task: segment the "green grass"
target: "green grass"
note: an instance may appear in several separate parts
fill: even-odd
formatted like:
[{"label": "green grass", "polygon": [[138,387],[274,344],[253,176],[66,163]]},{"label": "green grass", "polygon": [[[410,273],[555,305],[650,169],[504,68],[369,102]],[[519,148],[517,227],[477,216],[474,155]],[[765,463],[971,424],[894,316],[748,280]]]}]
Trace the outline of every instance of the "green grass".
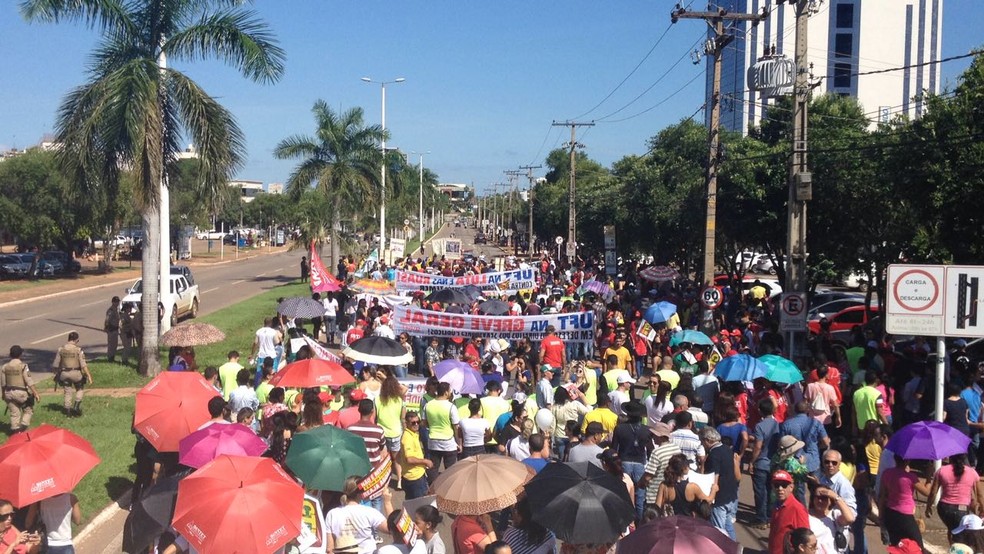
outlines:
[{"label": "green grass", "polygon": [[150,380],[136,372],[135,362],[131,361],[129,367],[119,363],[107,362],[104,357],[100,359],[87,361],[95,382],[86,388],[99,389],[141,387]]},{"label": "green grass", "polygon": [[[101,458],[101,462],[83,478],[74,491],[80,502],[85,524],[110,503],[131,488],[134,476],[133,459],[134,436],[130,431],[134,402],[133,398],[113,398],[106,396],[87,396],[83,403],[84,416],[80,418],[67,418],[62,412],[62,395],[49,395],[46,390],[35,409],[31,427],[46,423],[71,430],[88,440]],[[5,434],[9,434],[9,419],[5,418],[0,428]]]}]

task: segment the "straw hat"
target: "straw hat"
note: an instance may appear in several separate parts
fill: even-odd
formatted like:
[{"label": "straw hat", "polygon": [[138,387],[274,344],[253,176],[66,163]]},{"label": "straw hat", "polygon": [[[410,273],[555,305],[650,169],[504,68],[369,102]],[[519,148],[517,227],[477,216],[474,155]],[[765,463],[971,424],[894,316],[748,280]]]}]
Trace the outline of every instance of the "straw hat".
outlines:
[{"label": "straw hat", "polygon": [[786,460],[800,450],[805,447],[805,443],[802,441],[791,435],[785,435],[780,439],[777,451],[779,455],[780,461]]}]

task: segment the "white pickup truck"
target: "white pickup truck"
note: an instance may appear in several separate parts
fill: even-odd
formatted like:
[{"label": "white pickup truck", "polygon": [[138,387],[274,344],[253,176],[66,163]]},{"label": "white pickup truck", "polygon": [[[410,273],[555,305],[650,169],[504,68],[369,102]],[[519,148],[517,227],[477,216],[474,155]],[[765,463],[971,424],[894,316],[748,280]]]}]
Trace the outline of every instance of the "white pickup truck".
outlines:
[{"label": "white pickup truck", "polygon": [[[168,302],[171,306],[171,324],[175,326],[180,318],[186,316],[193,318],[197,317],[200,304],[200,296],[198,284],[190,284],[187,278],[180,274],[171,274],[169,291],[163,292],[160,296],[159,306],[164,306],[163,302]],[[131,309],[135,305],[139,306],[142,300],[142,279],[135,282],[131,287],[126,289],[126,295],[121,302],[123,310]]]}]

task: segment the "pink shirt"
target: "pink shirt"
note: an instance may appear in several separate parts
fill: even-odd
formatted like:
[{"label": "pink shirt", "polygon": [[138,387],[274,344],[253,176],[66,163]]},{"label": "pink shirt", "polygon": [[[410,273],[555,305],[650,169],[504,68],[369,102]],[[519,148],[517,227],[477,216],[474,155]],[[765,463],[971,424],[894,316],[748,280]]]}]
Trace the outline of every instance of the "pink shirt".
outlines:
[{"label": "pink shirt", "polygon": [[978,473],[971,467],[965,467],[961,478],[957,479],[952,465],[943,465],[938,472],[941,493],[940,502],[957,505],[969,505],[971,501],[972,490],[979,478]]},{"label": "pink shirt", "polygon": [[881,487],[888,490],[887,495],[886,507],[902,514],[912,515],[915,511],[914,486],[918,478],[916,474],[897,467],[884,470],[880,475]]},{"label": "pink shirt", "polygon": [[892,390],[883,383],[875,387],[882,395],[883,402],[878,406],[880,414],[888,417],[892,415],[891,410],[894,403],[894,394]]},{"label": "pink shirt", "polygon": [[[832,415],[834,407],[838,402],[836,391],[833,386],[828,383],[815,382],[807,385],[805,396],[806,400],[811,405],[810,413],[812,417],[822,424],[826,425],[832,423]],[[822,395],[827,405],[827,411],[817,411],[812,409],[814,398]]]}]

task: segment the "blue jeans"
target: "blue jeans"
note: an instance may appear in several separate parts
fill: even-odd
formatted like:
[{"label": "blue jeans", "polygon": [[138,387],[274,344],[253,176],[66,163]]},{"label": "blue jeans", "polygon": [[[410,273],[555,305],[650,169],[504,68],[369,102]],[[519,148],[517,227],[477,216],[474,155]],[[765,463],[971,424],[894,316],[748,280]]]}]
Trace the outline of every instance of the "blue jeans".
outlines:
[{"label": "blue jeans", "polygon": [[426,475],[416,480],[411,480],[404,478],[402,482],[403,489],[405,493],[405,498],[408,500],[422,497],[427,495],[428,483]]},{"label": "blue jeans", "polygon": [[365,499],[360,502],[361,505],[368,506],[375,509],[381,513],[383,512],[383,500],[381,495],[373,499],[365,500]]},{"label": "blue jeans", "polygon": [[407,377],[407,366],[403,365],[398,366],[393,366],[393,372],[395,377],[403,379]]},{"label": "blue jeans", "polygon": [[559,461],[565,461],[570,441],[567,437],[554,437],[552,441],[551,450],[551,454]]},{"label": "blue jeans", "polygon": [[[631,479],[634,485],[640,481],[644,474],[644,463],[623,461],[623,470]],[[635,486],[635,501],[636,520],[641,521],[643,517],[646,488]]]},{"label": "blue jeans", "polygon": [[866,524],[866,520],[871,508],[871,501],[869,495],[869,489],[864,488],[862,489],[856,489],[857,511],[856,518],[850,527],[850,533],[853,538],[853,546],[850,551],[854,554],[867,554],[866,541],[864,532]]},{"label": "blue jeans", "polygon": [[726,504],[713,506],[710,519],[710,523],[719,529],[727,533],[732,540],[736,540],[736,533],[734,527],[734,523],[736,519],[738,503],[737,499]]},{"label": "blue jeans", "polygon": [[73,545],[65,545],[63,546],[49,546],[47,550],[48,554],[75,554],[75,550]]},{"label": "blue jeans", "polygon": [[755,515],[756,523],[769,523],[771,516],[771,508],[769,500],[769,479],[770,475],[768,470],[755,468],[752,477],[753,488],[755,503]]}]

